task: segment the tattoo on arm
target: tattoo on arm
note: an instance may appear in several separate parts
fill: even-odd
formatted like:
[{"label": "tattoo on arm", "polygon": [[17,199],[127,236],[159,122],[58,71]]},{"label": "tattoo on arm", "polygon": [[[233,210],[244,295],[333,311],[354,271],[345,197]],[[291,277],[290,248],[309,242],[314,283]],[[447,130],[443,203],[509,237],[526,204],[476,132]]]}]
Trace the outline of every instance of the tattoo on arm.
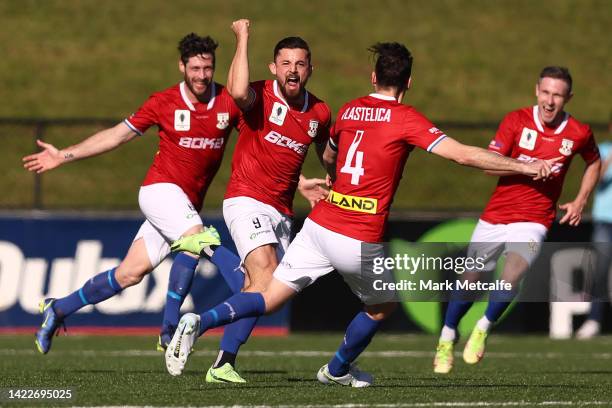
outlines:
[{"label": "tattoo on arm", "polygon": [[64,157],[67,160],[71,160],[75,158],[74,154],[72,153],[66,153],[65,152]]}]

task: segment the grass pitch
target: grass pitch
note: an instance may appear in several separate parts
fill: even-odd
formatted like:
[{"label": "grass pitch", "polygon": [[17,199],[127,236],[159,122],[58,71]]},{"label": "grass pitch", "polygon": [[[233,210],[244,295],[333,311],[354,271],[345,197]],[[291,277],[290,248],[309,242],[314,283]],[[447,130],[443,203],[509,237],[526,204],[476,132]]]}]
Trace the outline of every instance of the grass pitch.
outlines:
[{"label": "grass pitch", "polygon": [[545,337],[493,336],[490,340],[486,357],[479,366],[466,366],[458,352],[455,369],[452,374],[445,376],[433,375],[432,358],[436,340],[433,336],[413,335],[378,335],[359,362],[361,368],[371,372],[376,378],[375,386],[365,389],[324,386],[315,379],[316,372],[330,357],[341,339],[339,334],[292,335],[286,338],[253,338],[242,350],[237,366],[249,383],[242,385],[218,385],[204,383],[204,374],[215,357],[218,338],[213,337],[200,340],[183,376],[171,377],[165,370],[162,354],[154,351],[155,338],[149,337],[88,337],[72,336],[56,338],[53,350],[44,357],[35,351],[31,336],[0,336],[0,388],[61,388],[72,387],[75,391],[75,399],[63,403],[55,401],[0,402],[1,406],[95,406],[99,405],[132,406],[324,406],[434,407],[511,406],[612,406],[612,337],[603,337],[587,342],[549,340]]}]

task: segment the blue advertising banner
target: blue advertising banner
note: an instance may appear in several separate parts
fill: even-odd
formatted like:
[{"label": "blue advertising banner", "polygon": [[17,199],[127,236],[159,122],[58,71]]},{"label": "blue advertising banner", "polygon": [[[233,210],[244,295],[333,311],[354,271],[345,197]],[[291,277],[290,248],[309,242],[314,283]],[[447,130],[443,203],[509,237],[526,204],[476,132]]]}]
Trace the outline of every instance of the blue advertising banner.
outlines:
[{"label": "blue advertising banner", "polygon": [[[39,215],[27,213],[23,215],[0,215],[0,332],[22,332],[33,331],[40,324],[39,301],[47,297],[62,297],[81,287],[85,281],[98,273],[116,266],[125,254],[144,219],[136,216],[97,215],[93,216]],[[113,334],[138,333],[157,333],[161,324],[172,258],[168,257],[148,276],[139,284],[125,290],[113,298],[94,306],[88,306],[71,316],[67,323],[72,332]],[[232,294],[215,265],[205,260],[200,260],[191,291],[184,303],[182,312],[194,311],[200,312],[220,302]],[[285,306],[282,310],[272,315],[261,318],[255,330],[256,334],[282,335],[288,333],[289,321],[289,307]],[[212,224],[219,230],[223,242],[234,248],[222,218],[206,219],[207,224]]]}]

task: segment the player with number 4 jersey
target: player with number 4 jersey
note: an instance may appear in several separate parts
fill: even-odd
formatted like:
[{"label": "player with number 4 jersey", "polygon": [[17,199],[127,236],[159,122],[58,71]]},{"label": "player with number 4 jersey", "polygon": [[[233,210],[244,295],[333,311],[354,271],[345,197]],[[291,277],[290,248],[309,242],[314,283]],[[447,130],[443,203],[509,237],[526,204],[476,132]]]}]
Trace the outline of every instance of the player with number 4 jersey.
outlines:
[{"label": "player with number 4 jersey", "polygon": [[[397,43],[382,43],[371,47],[377,58],[372,80],[375,93],[346,104],[340,112],[323,157],[334,183],[328,199],[319,202],[290,246],[276,270],[268,287],[260,293],[240,293],[201,315],[187,314],[182,317],[179,326],[185,328],[176,332],[173,342],[180,345],[175,356],[166,354],[166,365],[174,372],[182,371],[195,339],[209,329],[233,321],[272,312],[320,277],[334,270],[338,271],[352,290],[366,306],[349,325],[343,342],[331,361],[319,370],[317,377],[321,383],[365,388],[373,383],[372,376],[358,369],[353,362],[371,341],[380,324],[395,308],[394,293],[376,290],[364,269],[372,259],[385,255],[379,242],[383,235],[390,206],[408,155],[416,146],[462,164],[481,168],[514,171],[536,178],[549,177],[552,163],[540,160],[530,163],[524,163],[471,146],[464,145],[446,136],[413,108],[400,103],[410,84],[412,57],[406,47]],[[380,274],[382,280],[392,279],[390,270]]]},{"label": "player with number 4 jersey", "polygon": [[415,146],[430,151],[447,136],[438,129],[424,116],[413,107],[401,104],[395,97],[377,93],[373,93],[348,103],[340,109],[329,143],[331,149],[339,152],[338,163],[343,163],[336,170],[333,188],[327,200],[318,204],[309,215],[309,219],[330,230],[366,242],[378,242],[382,240],[391,204],[403,172],[406,161]]}]

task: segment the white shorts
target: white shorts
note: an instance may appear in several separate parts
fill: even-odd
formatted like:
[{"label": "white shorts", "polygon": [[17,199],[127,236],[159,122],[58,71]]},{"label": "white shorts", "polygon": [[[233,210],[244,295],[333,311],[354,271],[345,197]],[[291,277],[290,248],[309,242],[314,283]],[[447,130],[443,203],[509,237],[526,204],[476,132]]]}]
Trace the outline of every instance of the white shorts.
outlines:
[{"label": "white shorts", "polygon": [[516,253],[526,260],[530,266],[536,258],[540,251],[542,242],[545,238],[547,233],[547,228],[542,224],[531,222],[521,222],[506,224],[492,224],[480,219],[472,235],[467,255],[473,258],[480,257],[485,258],[483,262],[485,266],[483,272],[489,272],[496,268],[497,261],[501,255],[510,252]]},{"label": "white shorts", "polygon": [[374,290],[374,279],[393,281],[392,271],[385,271],[381,277],[363,273],[362,267],[367,257],[370,261],[374,258],[384,256],[382,245],[372,244],[366,244],[366,247],[362,246],[363,242],[329,230],[307,218],[301,230],[290,245],[284,257],[272,276],[298,292],[313,283],[319,278],[333,271],[337,270],[354,293],[364,303],[368,305],[380,304],[393,301],[395,294],[388,291],[380,291]]},{"label": "white shorts", "polygon": [[177,185],[169,183],[159,183],[140,187],[139,202],[140,208],[146,219],[135,236],[134,241],[143,237],[152,266],[156,267],[170,252],[169,244],[183,235],[186,231],[195,226],[202,225],[202,220],[185,193]]},{"label": "white shorts", "polygon": [[279,260],[283,257],[291,238],[292,219],[286,215],[282,214],[272,206],[249,197],[235,197],[223,200],[223,216],[242,262],[250,252],[261,246],[269,244],[276,244],[277,256]]}]

